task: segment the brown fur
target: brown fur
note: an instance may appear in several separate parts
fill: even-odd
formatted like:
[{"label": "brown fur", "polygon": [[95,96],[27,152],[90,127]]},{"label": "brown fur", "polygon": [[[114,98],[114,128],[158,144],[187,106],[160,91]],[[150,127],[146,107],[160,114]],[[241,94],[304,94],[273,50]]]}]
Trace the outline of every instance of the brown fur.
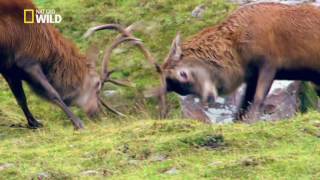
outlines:
[{"label": "brown fur", "polygon": [[[201,66],[203,71],[210,72],[209,75],[217,89],[219,94],[227,94],[232,92],[243,82],[251,83],[252,79],[250,76],[256,76],[254,81],[257,81],[257,92],[255,83],[247,86],[255,89],[251,91],[255,94],[253,103],[255,107],[252,109],[257,110],[265,96],[273,79],[310,80],[320,85],[320,10],[312,5],[298,5],[294,6],[274,3],[261,3],[259,4],[247,5],[240,8],[233,13],[223,22],[216,26],[205,29],[186,41],[181,46],[181,61],[172,59],[169,54],[169,57],[162,67],[167,74],[167,79],[177,78],[171,73],[180,67],[187,69],[197,65],[205,63],[205,66]],[[194,83],[194,78],[188,81],[193,81],[193,86],[199,86],[205,81]],[[176,91],[183,86],[174,84]],[[270,80],[267,74],[269,72],[275,75],[270,74]],[[188,89],[196,89],[191,87],[189,83]],[[249,94],[245,99],[251,99]],[[254,75],[255,69],[259,74]],[[264,73],[261,77],[259,73]]]},{"label": "brown fur", "polygon": [[[85,76],[89,71],[90,65],[85,57],[79,53],[79,51],[72,42],[64,38],[52,25],[46,24],[23,24],[23,10],[29,8],[36,9],[30,0],[0,0],[0,50],[8,54],[14,54],[15,57],[26,57],[38,60],[46,71],[45,72],[50,82],[62,96],[68,96],[78,88],[83,86]],[[12,58],[10,62],[1,62],[2,66],[10,67],[16,63]]]},{"label": "brown fur", "polygon": [[98,74],[94,68],[94,61],[88,61],[86,57],[82,55],[72,42],[65,38],[50,24],[24,24],[24,9],[30,9],[37,10],[31,0],[0,0],[0,72],[8,84],[18,103],[24,113],[30,128],[37,128],[42,126],[33,116],[28,107],[24,91],[22,85],[22,81],[26,81],[37,94],[59,106],[66,114],[73,124],[76,129],[80,129],[84,127],[80,119],[74,115],[68,106],[75,105],[81,108],[91,117],[97,114],[99,110],[99,94],[101,86],[101,80]]}]

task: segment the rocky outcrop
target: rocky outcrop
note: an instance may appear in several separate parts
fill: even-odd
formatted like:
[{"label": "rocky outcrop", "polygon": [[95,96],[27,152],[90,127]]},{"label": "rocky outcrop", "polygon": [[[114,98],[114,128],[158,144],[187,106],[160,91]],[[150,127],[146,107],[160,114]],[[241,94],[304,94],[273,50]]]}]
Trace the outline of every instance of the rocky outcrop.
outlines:
[{"label": "rocky outcrop", "polygon": [[[260,114],[258,119],[265,120],[271,120],[273,121],[281,119],[286,119],[294,116],[299,110],[305,111],[310,108],[316,108],[318,99],[312,87],[309,83],[302,83],[298,81],[275,81],[272,86],[268,95],[262,106]],[[197,98],[191,96],[181,97],[182,112],[184,117],[190,119],[194,119],[199,120],[203,122],[210,123],[228,123],[233,121],[238,106],[244,93],[245,86],[242,86],[234,93],[227,97],[219,97],[216,102],[211,104],[207,107],[203,107]]]}]

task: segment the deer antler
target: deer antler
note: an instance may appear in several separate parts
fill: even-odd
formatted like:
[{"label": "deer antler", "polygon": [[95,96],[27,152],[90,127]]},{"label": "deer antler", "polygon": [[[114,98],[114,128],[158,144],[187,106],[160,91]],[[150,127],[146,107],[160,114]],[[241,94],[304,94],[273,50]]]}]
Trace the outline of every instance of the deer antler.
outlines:
[{"label": "deer antler", "polygon": [[108,69],[109,61],[110,57],[113,49],[123,42],[128,41],[133,42],[142,52],[146,58],[149,62],[150,63],[155,66],[157,72],[160,74],[161,78],[161,92],[163,93],[159,93],[160,105],[161,112],[160,113],[160,118],[165,118],[167,115],[167,111],[165,93],[164,89],[166,89],[166,85],[164,77],[162,72],[161,65],[157,64],[154,58],[149,51],[140,40],[134,37],[131,32],[134,28],[135,24],[133,24],[125,28],[118,24],[105,24],[107,25],[103,25],[90,28],[85,34],[84,37],[88,37],[92,35],[95,31],[105,30],[106,29],[110,29],[118,31],[118,32],[122,34],[116,38],[113,43],[106,51],[104,57],[103,63],[103,67],[101,75],[103,81],[101,82],[111,82],[120,85],[122,85],[127,86],[121,82],[115,80],[111,80],[109,76],[113,73]]},{"label": "deer antler", "polygon": [[160,74],[161,84],[160,89],[153,95],[159,97],[160,103],[160,117],[161,119],[166,118],[168,113],[168,109],[166,103],[166,95],[165,97],[166,91],[166,83],[165,79],[163,75],[162,69],[160,65],[156,63],[155,59],[153,57],[150,52],[144,45],[141,41],[139,41],[134,44],[142,51],[142,52],[148,61],[155,66],[157,72]]},{"label": "deer antler", "polygon": [[109,63],[112,51],[119,45],[124,42],[131,42],[136,43],[140,41],[139,39],[131,37],[121,37],[114,41],[110,47],[106,49],[103,60],[102,65],[101,78],[102,84],[103,86],[104,82],[110,82],[118,85],[125,86],[130,86],[126,83],[122,82],[118,80],[112,80],[111,78],[111,74],[117,71],[115,70],[109,70]]},{"label": "deer antler", "polygon": [[128,117],[122,113],[118,111],[113,108],[100,97],[99,98],[100,104],[113,113],[119,116],[126,117]]},{"label": "deer antler", "polygon": [[[108,82],[121,86],[123,86],[127,87],[131,85],[127,82],[122,81],[118,80],[111,79],[111,74],[117,71],[118,70],[109,70],[109,63],[112,51],[118,46],[122,43],[127,42],[131,42],[136,43],[141,40],[135,38],[129,37],[121,37],[114,41],[110,47],[106,49],[103,60],[102,64],[101,79],[101,87],[103,87],[104,83]],[[99,98],[101,105],[102,105],[107,109],[113,113],[119,116],[126,117],[125,115],[118,111],[113,108],[101,98]]]},{"label": "deer antler", "polygon": [[[115,41],[117,41],[122,37],[129,37],[136,38],[132,35],[131,31],[132,32],[136,24],[135,23],[131,25],[124,29],[121,25],[117,24],[109,24],[93,27],[88,30],[85,34],[84,37],[86,38],[90,36],[96,31],[104,30],[106,29],[110,29],[118,31],[121,35],[117,37]],[[143,44],[144,43],[136,43],[136,44],[141,51],[142,51],[146,58],[149,62],[150,63],[156,67],[157,72],[161,73],[161,69],[160,65],[157,64],[154,58],[149,51]]]}]

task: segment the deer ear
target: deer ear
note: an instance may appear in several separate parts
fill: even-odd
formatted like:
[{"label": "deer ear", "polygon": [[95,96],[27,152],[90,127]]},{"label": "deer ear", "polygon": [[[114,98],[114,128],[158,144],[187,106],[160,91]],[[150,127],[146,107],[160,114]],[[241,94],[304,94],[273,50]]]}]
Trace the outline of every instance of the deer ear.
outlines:
[{"label": "deer ear", "polygon": [[94,67],[96,66],[96,61],[98,60],[99,54],[99,50],[96,45],[92,45],[87,49],[86,54],[86,56],[88,60],[88,63]]},{"label": "deer ear", "polygon": [[173,40],[169,56],[170,59],[177,61],[181,59],[182,51],[181,44],[181,40],[180,33],[177,33],[177,34],[174,40]]}]

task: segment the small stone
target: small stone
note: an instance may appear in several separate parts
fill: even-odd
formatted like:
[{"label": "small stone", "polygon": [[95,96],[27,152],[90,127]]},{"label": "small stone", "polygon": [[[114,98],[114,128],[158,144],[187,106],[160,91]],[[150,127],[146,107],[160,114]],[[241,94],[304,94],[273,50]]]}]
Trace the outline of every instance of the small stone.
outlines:
[{"label": "small stone", "polygon": [[139,163],[139,161],[137,160],[129,160],[128,163],[132,165],[138,165]]},{"label": "small stone", "polygon": [[88,171],[84,171],[80,173],[82,176],[95,176],[99,174],[99,172],[95,170],[86,170]]},{"label": "small stone", "polygon": [[107,169],[105,169],[101,172],[103,172],[102,175],[105,176],[112,176],[113,174],[113,172]]},{"label": "small stone", "polygon": [[246,158],[242,160],[241,163],[242,165],[247,166],[253,166],[258,165],[258,162],[254,159],[250,158]]},{"label": "small stone", "polygon": [[3,163],[5,164],[0,164],[0,171],[2,171],[6,169],[11,168],[15,165],[14,164],[8,163]]},{"label": "small stone", "polygon": [[152,162],[161,162],[167,160],[167,156],[165,155],[163,155],[159,154],[161,155],[156,155],[151,157],[150,160]]},{"label": "small stone", "polygon": [[37,174],[37,179],[40,180],[46,179],[50,177],[50,174],[46,172],[42,172]]},{"label": "small stone", "polygon": [[210,166],[217,166],[222,165],[222,162],[220,161],[215,161],[217,162],[213,162],[208,165]]},{"label": "small stone", "polygon": [[170,169],[165,172],[165,174],[174,175],[179,173],[179,169],[178,171],[177,168],[174,167]]},{"label": "small stone", "polygon": [[202,4],[200,5],[199,5],[193,10],[191,15],[193,16],[191,17],[202,18],[203,16],[203,14],[205,10],[205,6]]},{"label": "small stone", "polygon": [[117,95],[118,92],[113,90],[106,90],[108,91],[104,91],[104,95],[108,97],[111,97]]}]

